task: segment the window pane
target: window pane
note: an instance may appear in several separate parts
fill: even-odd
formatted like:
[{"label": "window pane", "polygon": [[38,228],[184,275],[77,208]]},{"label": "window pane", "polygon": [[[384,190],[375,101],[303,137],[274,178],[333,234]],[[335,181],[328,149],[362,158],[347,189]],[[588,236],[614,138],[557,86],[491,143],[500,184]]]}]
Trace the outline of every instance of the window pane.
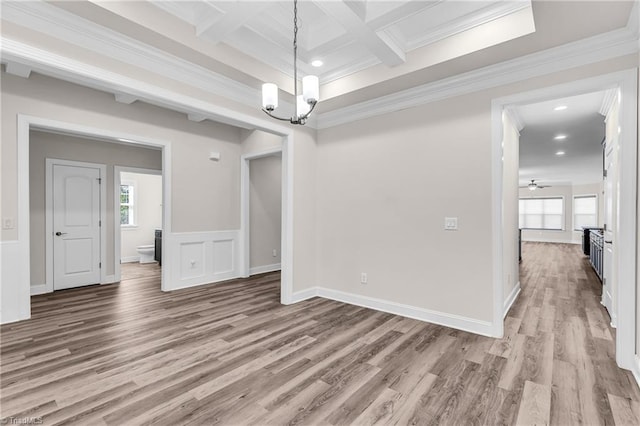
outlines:
[{"label": "window pane", "polygon": [[121,204],[128,204],[129,202],[129,193],[130,193],[129,189],[130,189],[129,185],[121,185],[120,188],[120,200]]},{"label": "window pane", "polygon": [[544,212],[547,214],[559,214],[561,215],[563,211],[563,200],[561,199],[544,199]]},{"label": "window pane", "polygon": [[520,212],[519,223],[521,228],[540,229],[546,229],[559,230],[563,229],[564,199],[555,197],[553,198],[542,198],[520,199],[519,202]]},{"label": "window pane", "polygon": [[576,214],[595,214],[597,209],[596,202],[596,197],[595,196],[591,197],[583,197],[575,198],[574,203],[574,210]]},{"label": "window pane", "polygon": [[120,209],[120,224],[122,225],[126,225],[130,224],[129,206],[121,206]]},{"label": "window pane", "polygon": [[545,215],[544,218],[544,228],[547,229],[553,229],[558,230],[562,229],[562,214],[557,214],[559,215]]}]

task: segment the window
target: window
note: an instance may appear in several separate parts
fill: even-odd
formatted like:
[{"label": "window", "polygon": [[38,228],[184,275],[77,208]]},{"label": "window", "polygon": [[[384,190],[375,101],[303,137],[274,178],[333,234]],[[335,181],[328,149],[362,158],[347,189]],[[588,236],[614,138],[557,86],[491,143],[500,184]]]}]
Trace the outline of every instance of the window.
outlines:
[{"label": "window", "polygon": [[519,228],[524,229],[563,230],[564,206],[564,199],[561,197],[550,197],[544,198],[539,198],[519,199]]},{"label": "window", "polygon": [[135,226],[135,186],[131,183],[122,183],[120,186],[120,222],[121,226]]},{"label": "window", "polygon": [[597,227],[598,223],[597,213],[598,209],[597,195],[580,195],[578,196],[574,196],[574,216],[573,220],[574,226],[574,230],[581,231],[583,227]]}]

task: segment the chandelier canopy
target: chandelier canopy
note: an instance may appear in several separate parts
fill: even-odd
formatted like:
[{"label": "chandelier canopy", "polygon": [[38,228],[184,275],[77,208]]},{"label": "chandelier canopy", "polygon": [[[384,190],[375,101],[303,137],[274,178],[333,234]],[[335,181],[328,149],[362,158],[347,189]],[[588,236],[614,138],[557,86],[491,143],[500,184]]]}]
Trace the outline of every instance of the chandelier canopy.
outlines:
[{"label": "chandelier canopy", "polygon": [[262,85],[262,110],[268,115],[273,118],[284,121],[288,121],[292,124],[304,125],[308,117],[315,107],[319,99],[319,80],[317,76],[313,75],[308,75],[302,78],[302,93],[298,95],[297,56],[297,35],[298,31],[297,14],[297,0],[294,0],[293,51],[294,85],[294,93],[296,100],[296,109],[293,116],[289,118],[281,118],[272,113],[278,106],[278,86],[273,83],[266,83]]}]

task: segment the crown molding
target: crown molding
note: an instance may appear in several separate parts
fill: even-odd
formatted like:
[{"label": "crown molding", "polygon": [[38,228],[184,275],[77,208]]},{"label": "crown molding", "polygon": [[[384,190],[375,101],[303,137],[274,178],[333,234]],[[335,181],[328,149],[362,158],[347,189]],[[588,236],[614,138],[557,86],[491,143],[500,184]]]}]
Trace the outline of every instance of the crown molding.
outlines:
[{"label": "crown molding", "polygon": [[460,33],[509,15],[531,7],[531,0],[518,0],[498,3],[487,7],[478,12],[471,13],[445,23],[436,28],[431,32],[420,37],[410,40],[404,42],[407,47],[407,52],[436,42],[443,39]]},{"label": "crown molding", "polygon": [[318,115],[318,128],[322,129],[422,105],[465,94],[471,93],[566,70],[631,54],[638,53],[638,33],[630,27],[620,29],[517,58],[444,79],[418,86],[388,95],[324,113]]},{"label": "crown molding", "polygon": [[97,52],[107,57],[191,86],[218,96],[224,97],[254,107],[259,104],[261,97],[260,90],[250,87],[230,78],[155,48],[42,1],[29,1],[27,2],[7,2],[2,4],[2,19],[29,28],[34,28],[46,35],[85,49]]}]

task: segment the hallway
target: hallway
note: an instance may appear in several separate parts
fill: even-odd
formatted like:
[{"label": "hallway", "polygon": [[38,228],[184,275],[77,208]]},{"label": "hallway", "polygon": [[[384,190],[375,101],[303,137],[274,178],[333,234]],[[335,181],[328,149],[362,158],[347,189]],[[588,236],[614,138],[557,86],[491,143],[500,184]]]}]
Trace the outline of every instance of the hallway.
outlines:
[{"label": "hallway", "polygon": [[225,424],[334,424],[469,424],[640,425],[640,393],[630,372],[617,369],[614,359],[614,331],[609,327],[607,314],[599,302],[601,285],[577,245],[524,243],[521,293],[506,320],[506,337],[494,339],[317,297],[288,307],[279,304],[279,272],[167,293],[160,292],[158,265],[130,267],[120,285],[94,286],[32,297],[33,319],[2,326],[1,363],[1,417],[27,418],[42,417],[44,424]]},{"label": "hallway", "polygon": [[[506,318],[504,346],[511,352],[506,370],[520,370],[510,375],[523,376],[513,381],[512,389],[523,386],[525,395],[537,394],[536,402],[550,401],[550,424],[564,425],[581,423],[631,425],[640,424],[640,393],[631,373],[617,367],[615,361],[615,330],[610,327],[608,314],[600,303],[602,286],[591,266],[578,245],[523,242],[523,260],[520,267],[522,288],[521,294]],[[532,382],[522,383],[522,378]]]}]

